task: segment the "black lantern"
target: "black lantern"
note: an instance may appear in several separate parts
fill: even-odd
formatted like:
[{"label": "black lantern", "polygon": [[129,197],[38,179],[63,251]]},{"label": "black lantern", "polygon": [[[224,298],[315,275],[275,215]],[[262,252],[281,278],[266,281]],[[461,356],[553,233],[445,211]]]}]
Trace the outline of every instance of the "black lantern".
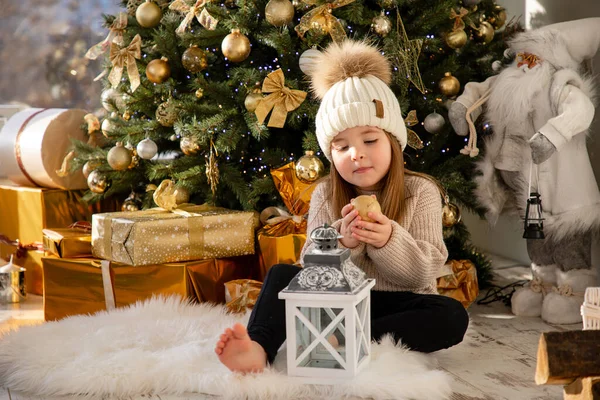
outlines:
[{"label": "black lantern", "polygon": [[527,202],[525,214],[524,229],[523,238],[530,239],[544,239],[545,237],[543,230],[543,223],[542,208],[540,194],[536,192],[531,192]]}]

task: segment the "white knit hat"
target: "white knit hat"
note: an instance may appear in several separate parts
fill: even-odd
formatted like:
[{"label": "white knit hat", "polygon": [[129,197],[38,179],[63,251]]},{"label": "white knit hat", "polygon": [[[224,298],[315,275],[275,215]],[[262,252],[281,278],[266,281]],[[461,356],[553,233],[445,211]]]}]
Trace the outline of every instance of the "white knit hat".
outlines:
[{"label": "white knit hat", "polygon": [[316,68],[311,72],[312,88],[316,96],[322,100],[316,118],[316,133],[319,144],[324,155],[331,161],[330,144],[337,134],[345,129],[361,126],[375,126],[392,134],[404,149],[407,142],[407,133],[398,100],[388,85],[391,80],[391,70],[389,61],[375,48],[364,42],[347,40],[339,44],[332,44],[319,56],[315,58]]}]

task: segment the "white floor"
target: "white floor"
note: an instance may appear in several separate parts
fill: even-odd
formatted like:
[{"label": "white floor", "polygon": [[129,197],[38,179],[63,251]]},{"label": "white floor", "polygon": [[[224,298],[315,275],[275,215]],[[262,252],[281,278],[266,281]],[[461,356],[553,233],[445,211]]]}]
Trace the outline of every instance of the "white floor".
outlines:
[{"label": "white floor", "polygon": [[[509,308],[499,301],[489,305],[472,305],[469,309],[471,323],[465,343],[435,354],[440,366],[454,377],[454,392],[450,400],[558,400],[563,398],[561,386],[535,386],[534,379],[537,348],[540,332],[558,330],[581,329],[581,325],[557,326],[548,325],[538,318],[523,318],[512,315]],[[27,302],[17,305],[0,305],[0,335],[8,330],[23,324],[41,323],[43,319],[42,300],[40,296],[30,296]],[[522,279],[530,278],[529,269],[502,258],[492,257],[498,285],[502,285]],[[141,396],[127,400],[185,400],[216,399],[199,393],[181,397],[167,396]],[[52,400],[27,397],[0,389],[0,400]],[[60,398],[64,400],[76,400],[75,396]]]}]

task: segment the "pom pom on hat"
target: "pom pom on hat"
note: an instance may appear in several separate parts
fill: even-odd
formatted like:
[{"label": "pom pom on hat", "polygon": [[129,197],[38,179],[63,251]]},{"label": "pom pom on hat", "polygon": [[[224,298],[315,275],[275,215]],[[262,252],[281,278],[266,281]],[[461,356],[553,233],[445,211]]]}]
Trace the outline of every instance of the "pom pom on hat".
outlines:
[{"label": "pom pom on hat", "polygon": [[346,129],[362,126],[375,126],[392,134],[399,142],[403,150],[407,142],[407,133],[398,100],[388,85],[391,81],[391,65],[378,49],[363,41],[346,40],[339,44],[332,43],[319,55],[315,57],[315,62],[318,67],[313,69],[310,74],[312,91],[321,102],[316,118],[316,133],[319,144],[325,156],[331,161],[331,142],[338,133]]}]

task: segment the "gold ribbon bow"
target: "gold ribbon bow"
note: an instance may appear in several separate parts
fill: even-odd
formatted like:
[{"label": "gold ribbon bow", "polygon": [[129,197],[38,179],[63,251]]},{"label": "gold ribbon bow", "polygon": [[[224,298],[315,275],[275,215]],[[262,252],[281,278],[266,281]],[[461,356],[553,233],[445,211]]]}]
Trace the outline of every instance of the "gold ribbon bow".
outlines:
[{"label": "gold ribbon bow", "polygon": [[526,53],[518,53],[517,56],[520,60],[517,65],[519,68],[524,65],[526,65],[530,69],[541,63],[541,58],[534,54],[524,52]]},{"label": "gold ribbon bow", "polygon": [[189,6],[184,0],[176,0],[169,5],[169,9],[186,14],[184,18],[175,32],[179,35],[183,34],[189,26],[193,19],[195,17],[202,26],[208,30],[214,30],[218,24],[218,20],[211,16],[205,7],[208,1],[204,0],[197,0],[193,6]]},{"label": "gold ribbon bow", "polygon": [[112,86],[115,87],[119,84],[122,76],[123,70],[126,67],[131,86],[131,92],[135,91],[140,84],[140,77],[136,62],[136,59],[141,59],[141,38],[139,34],[136,35],[127,47],[120,47],[113,43],[111,44],[110,55],[110,60],[113,67],[109,75],[108,79]]},{"label": "gold ribbon bow", "polygon": [[226,290],[230,293],[231,299],[226,305],[230,312],[237,313],[245,312],[248,309],[252,308],[255,304],[262,287],[262,282],[246,279],[240,279],[225,283]]},{"label": "gold ribbon bow", "polygon": [[282,70],[278,69],[267,76],[263,82],[262,93],[271,93],[260,101],[255,111],[259,123],[262,124],[271,110],[272,110],[271,116],[268,122],[267,126],[281,128],[284,126],[287,115],[287,113],[294,110],[300,106],[307,96],[306,92],[299,90],[291,89],[285,86],[285,78]]},{"label": "gold ribbon bow", "polygon": [[[320,19],[325,21],[324,28],[331,36],[334,42],[339,43],[346,38],[346,34],[341,24],[337,18],[332,15],[332,10],[349,4],[356,0],[336,0],[331,2],[327,2],[304,14],[299,23],[295,28],[296,31],[299,37],[303,39],[305,33],[311,29],[312,24]],[[323,2],[320,0],[303,0],[304,3],[310,6],[316,5]]]},{"label": "gold ribbon bow", "polygon": [[454,19],[454,25],[453,29],[454,31],[463,29],[465,28],[465,24],[463,20],[463,19],[467,14],[468,16],[469,11],[463,7],[461,7],[458,14],[454,9],[451,10],[450,15],[450,19]]},{"label": "gold ribbon bow", "polygon": [[106,38],[102,41],[93,46],[86,52],[85,57],[94,61],[97,57],[106,52],[113,42],[114,43],[122,47],[123,43],[123,33],[127,25],[127,14],[122,12],[117,15],[117,16],[109,28],[109,32]]}]

